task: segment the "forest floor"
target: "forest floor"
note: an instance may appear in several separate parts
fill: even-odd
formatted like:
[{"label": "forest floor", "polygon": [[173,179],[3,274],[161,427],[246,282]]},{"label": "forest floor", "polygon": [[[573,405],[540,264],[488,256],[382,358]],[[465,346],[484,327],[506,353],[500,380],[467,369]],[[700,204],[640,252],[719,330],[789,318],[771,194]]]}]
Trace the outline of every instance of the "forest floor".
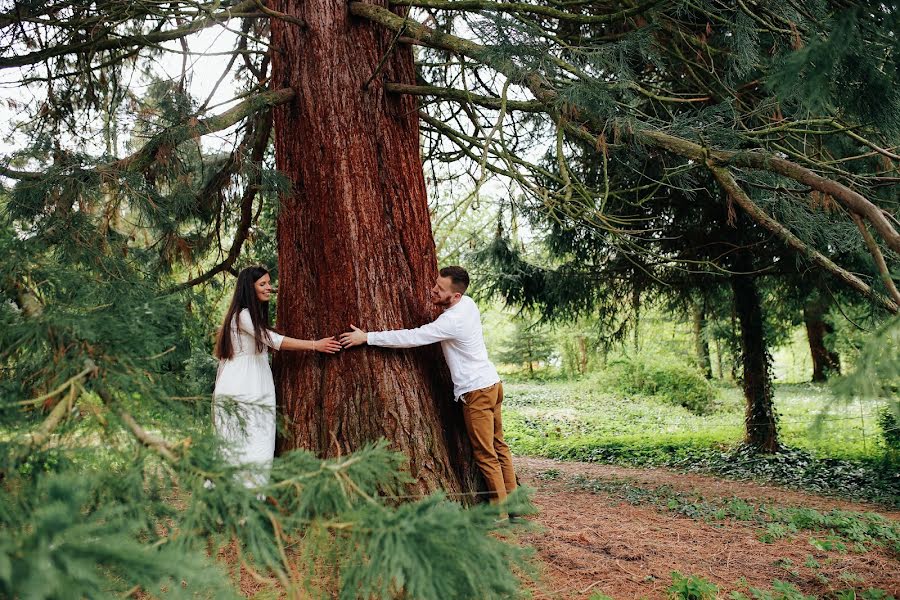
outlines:
[{"label": "forest floor", "polygon": [[601,464],[521,457],[515,460],[521,482],[535,489],[533,500],[540,512],[531,518],[536,528],[518,538],[535,549],[538,579],[530,585],[534,598],[550,600],[582,598],[649,599],[666,598],[673,571],[703,578],[719,587],[719,598],[737,591],[754,598],[753,588],[776,591],[774,598],[786,597],[777,593],[778,581],[789,583],[806,595],[833,597],[843,590],[877,588],[900,597],[900,539],[900,513],[871,504],[852,502],[782,488],[654,468],[630,468]]}]

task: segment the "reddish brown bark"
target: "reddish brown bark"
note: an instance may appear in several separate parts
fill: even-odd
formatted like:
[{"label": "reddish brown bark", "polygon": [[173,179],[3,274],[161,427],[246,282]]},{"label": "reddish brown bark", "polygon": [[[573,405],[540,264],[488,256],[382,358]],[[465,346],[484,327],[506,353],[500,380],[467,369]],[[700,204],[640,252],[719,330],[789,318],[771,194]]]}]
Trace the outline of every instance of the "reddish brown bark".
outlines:
[{"label": "reddish brown bark", "polygon": [[[414,83],[414,60],[408,45],[390,47],[392,33],[366,20],[350,16],[343,0],[278,0],[270,4],[271,9],[302,19],[306,27],[279,19],[272,19],[272,78],[274,87],[291,87],[297,92],[293,101],[274,110],[276,166],[294,181],[293,193],[282,198],[278,224],[279,268],[278,325],[290,336],[311,339],[346,331],[351,323],[368,330],[416,327],[435,317],[427,295],[438,271],[420,157],[416,99],[383,91],[383,81]],[[362,346],[331,357],[306,353],[280,353],[274,360],[280,407],[288,423],[278,449],[307,448],[325,457],[349,452],[383,436],[410,458],[410,469],[419,490],[470,490],[473,470],[460,415],[438,347],[397,351]],[[384,54],[388,56],[377,76],[372,78]]]},{"label": "reddish brown bark", "polygon": [[826,319],[828,305],[817,295],[806,303],[803,309],[803,316],[808,338],[813,366],[812,382],[825,382],[830,374],[840,374],[840,359],[838,354],[827,347],[825,336],[833,332],[833,327]]}]

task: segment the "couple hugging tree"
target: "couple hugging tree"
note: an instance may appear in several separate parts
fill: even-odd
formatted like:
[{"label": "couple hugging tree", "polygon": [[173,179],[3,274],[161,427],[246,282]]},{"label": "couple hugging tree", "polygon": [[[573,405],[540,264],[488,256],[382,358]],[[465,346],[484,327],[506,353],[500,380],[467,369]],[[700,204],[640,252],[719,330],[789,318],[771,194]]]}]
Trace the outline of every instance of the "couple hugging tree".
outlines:
[{"label": "couple hugging tree", "polygon": [[[517,486],[509,448],[503,439],[501,412],[503,388],[496,370],[488,358],[483,338],[479,311],[473,300],[465,294],[470,277],[463,267],[451,266],[441,269],[431,293],[432,302],[443,311],[435,321],[414,329],[368,332],[351,325],[352,331],[340,335],[340,340],[330,337],[315,341],[297,339],[281,335],[268,326],[268,302],[273,291],[268,271],[259,265],[243,269],[238,276],[235,292],[216,343],[216,355],[220,360],[214,395],[214,425],[226,443],[229,462],[256,468],[246,474],[244,481],[249,488],[263,485],[267,479],[265,471],[274,456],[276,428],[275,419],[275,387],[267,358],[268,350],[308,350],[334,354],[342,349],[364,344],[394,348],[409,348],[440,342],[453,381],[455,399],[461,402],[466,427],[476,462],[485,479],[493,501],[502,502]],[[240,406],[240,410],[228,409],[226,400]]]}]

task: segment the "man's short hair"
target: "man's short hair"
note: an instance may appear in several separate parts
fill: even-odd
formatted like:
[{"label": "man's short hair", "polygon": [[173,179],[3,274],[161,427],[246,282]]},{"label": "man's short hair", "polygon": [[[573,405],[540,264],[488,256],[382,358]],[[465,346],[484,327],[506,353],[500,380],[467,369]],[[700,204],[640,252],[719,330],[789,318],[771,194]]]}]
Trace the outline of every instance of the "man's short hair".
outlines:
[{"label": "man's short hair", "polygon": [[448,266],[440,269],[440,276],[451,279],[453,285],[454,291],[461,293],[465,293],[469,285],[470,280],[468,272],[463,268],[459,266]]}]

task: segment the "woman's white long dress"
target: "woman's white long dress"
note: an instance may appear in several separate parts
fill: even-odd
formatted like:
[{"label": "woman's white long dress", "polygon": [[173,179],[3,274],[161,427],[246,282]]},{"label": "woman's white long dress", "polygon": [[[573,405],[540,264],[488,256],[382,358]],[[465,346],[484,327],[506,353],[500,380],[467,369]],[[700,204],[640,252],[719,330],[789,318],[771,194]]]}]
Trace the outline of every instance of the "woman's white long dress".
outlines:
[{"label": "woman's white long dress", "polygon": [[[247,465],[248,469],[242,477],[245,486],[253,488],[267,483],[269,467],[274,456],[276,429],[276,398],[273,378],[268,359],[268,348],[264,347],[261,352],[257,351],[252,321],[248,309],[243,309],[231,323],[230,332],[234,357],[220,362],[214,393],[214,427],[227,444],[226,457],[233,465]],[[280,348],[284,336],[269,330],[267,339],[264,335],[265,345],[276,350]]]}]

